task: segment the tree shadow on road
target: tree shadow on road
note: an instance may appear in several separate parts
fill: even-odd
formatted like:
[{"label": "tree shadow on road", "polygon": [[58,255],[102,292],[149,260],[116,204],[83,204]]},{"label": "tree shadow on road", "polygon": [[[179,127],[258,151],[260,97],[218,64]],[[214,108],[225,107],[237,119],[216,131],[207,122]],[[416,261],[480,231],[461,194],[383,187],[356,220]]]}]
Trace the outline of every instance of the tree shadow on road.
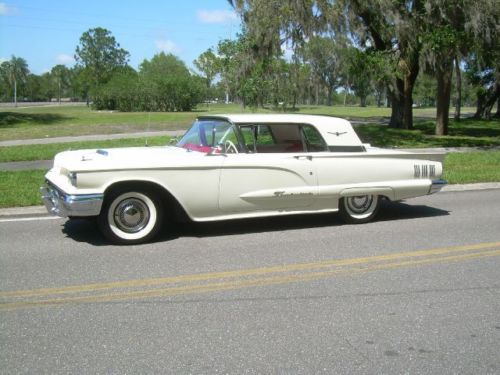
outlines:
[{"label": "tree shadow on road", "polygon": [[[195,237],[200,238],[233,235],[298,230],[327,227],[339,227],[345,224],[337,213],[329,214],[293,215],[276,217],[245,219],[204,223],[190,222],[186,223],[166,224],[163,230],[157,237],[154,242],[162,242],[171,241],[181,237]],[[382,222],[394,221],[395,225],[401,220],[429,218],[449,215],[448,211],[424,205],[415,205],[398,202],[382,201],[380,211],[376,221]],[[66,222],[62,231],[69,237],[78,242],[85,242],[97,246],[105,246],[110,245],[98,230],[95,221],[74,219]]]},{"label": "tree shadow on road", "polygon": [[22,123],[22,124],[49,125],[72,119],[71,117],[63,116],[58,114],[52,113],[29,113],[9,112],[5,112],[1,111],[0,114],[0,128],[10,128]]}]

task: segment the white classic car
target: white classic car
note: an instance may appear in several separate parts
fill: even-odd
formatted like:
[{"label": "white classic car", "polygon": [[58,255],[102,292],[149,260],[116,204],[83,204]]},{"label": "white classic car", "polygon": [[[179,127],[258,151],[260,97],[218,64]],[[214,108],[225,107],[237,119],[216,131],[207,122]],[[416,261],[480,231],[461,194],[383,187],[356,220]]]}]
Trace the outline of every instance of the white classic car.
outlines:
[{"label": "white classic car", "polygon": [[175,146],[126,148],[68,151],[56,155],[53,168],[46,174],[46,186],[41,188],[43,201],[50,213],[64,217],[96,217],[101,231],[112,242],[126,244],[140,243],[151,239],[161,230],[164,220],[185,217],[195,221],[208,221],[290,214],[338,212],[349,223],[363,223],[372,219],[377,213],[381,199],[397,200],[435,193],[447,183],[441,179],[443,154],[421,154],[376,148],[362,143],[347,120],[325,116],[285,114],[241,114],[200,116]]}]

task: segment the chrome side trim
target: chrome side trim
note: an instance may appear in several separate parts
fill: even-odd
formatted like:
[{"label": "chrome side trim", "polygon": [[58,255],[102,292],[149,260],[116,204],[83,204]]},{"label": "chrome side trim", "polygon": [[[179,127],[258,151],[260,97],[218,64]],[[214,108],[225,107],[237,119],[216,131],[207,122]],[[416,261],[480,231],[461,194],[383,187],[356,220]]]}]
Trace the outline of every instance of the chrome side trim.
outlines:
[{"label": "chrome side trim", "polygon": [[429,194],[433,194],[439,192],[446,184],[447,186],[447,181],[442,179],[437,179],[439,180],[432,180],[432,183],[430,187],[428,195]]},{"label": "chrome side trim", "polygon": [[49,182],[47,182],[46,186],[40,188],[42,199],[48,212],[53,215],[63,217],[73,216],[76,217],[82,217],[95,216],[99,215],[102,206],[104,195],[102,194],[91,194],[71,195],[65,193],[53,185]]}]

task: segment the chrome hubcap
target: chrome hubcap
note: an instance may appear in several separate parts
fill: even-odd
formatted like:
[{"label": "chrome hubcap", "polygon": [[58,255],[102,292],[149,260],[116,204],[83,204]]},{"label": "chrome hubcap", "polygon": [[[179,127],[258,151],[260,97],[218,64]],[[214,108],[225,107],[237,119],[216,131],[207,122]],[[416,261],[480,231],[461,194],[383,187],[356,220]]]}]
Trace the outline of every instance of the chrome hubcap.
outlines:
[{"label": "chrome hubcap", "polygon": [[149,210],[146,204],[142,200],[135,198],[127,198],[119,203],[114,210],[114,220],[117,226],[123,231],[129,233],[136,233],[142,230],[148,224],[150,216]]},{"label": "chrome hubcap", "polygon": [[374,199],[372,195],[364,195],[366,196],[361,196],[349,197],[347,200],[347,204],[349,211],[350,211],[354,214],[362,214],[369,210],[372,204]]}]

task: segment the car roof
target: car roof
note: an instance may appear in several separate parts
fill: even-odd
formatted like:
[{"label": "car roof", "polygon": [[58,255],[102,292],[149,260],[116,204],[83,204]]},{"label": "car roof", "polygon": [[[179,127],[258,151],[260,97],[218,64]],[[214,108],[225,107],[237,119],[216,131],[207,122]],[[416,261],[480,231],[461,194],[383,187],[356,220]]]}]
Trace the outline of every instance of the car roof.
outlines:
[{"label": "car roof", "polygon": [[198,118],[222,118],[230,121],[234,123],[248,123],[263,122],[280,124],[281,123],[296,123],[300,124],[309,123],[313,124],[314,123],[326,121],[331,122],[344,122],[347,120],[331,116],[307,114],[216,114],[212,115],[203,115]]},{"label": "car roof", "polygon": [[201,120],[206,119],[221,119],[229,121],[235,124],[268,124],[279,125],[302,124],[309,124],[314,126],[322,135],[328,145],[349,146],[361,146],[362,142],[354,131],[349,121],[336,117],[323,115],[301,114],[215,114],[213,115],[204,115],[197,117]]}]

